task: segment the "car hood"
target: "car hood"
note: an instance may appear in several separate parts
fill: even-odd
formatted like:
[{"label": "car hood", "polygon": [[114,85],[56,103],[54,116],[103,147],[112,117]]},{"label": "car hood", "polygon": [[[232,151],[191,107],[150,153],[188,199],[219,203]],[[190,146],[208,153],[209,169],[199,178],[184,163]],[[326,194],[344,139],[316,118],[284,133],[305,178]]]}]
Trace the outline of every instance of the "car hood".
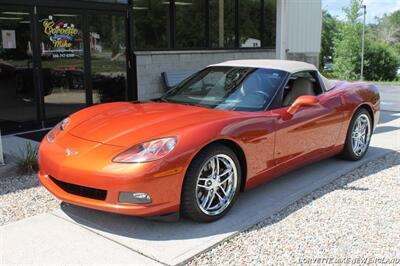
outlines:
[{"label": "car hood", "polygon": [[78,113],[72,116],[70,120],[83,120],[76,123],[72,123],[72,127],[68,132],[70,134],[80,138],[105,144],[126,147],[152,139],[162,137],[171,136],[171,134],[177,134],[178,129],[226,118],[235,115],[235,112],[209,109],[200,107],[179,104],[151,102],[145,103],[136,103],[123,102],[106,105],[100,105],[89,108],[86,114],[84,109],[81,115]]}]

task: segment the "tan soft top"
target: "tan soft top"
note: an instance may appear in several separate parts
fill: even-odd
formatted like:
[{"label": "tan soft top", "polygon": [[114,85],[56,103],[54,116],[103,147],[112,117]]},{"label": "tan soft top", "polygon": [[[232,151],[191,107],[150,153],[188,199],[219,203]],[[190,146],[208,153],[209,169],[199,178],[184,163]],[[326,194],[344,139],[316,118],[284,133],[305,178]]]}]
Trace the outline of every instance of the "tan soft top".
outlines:
[{"label": "tan soft top", "polygon": [[[314,65],[307,63],[299,61],[283,60],[277,60],[269,59],[271,60],[261,59],[250,59],[248,60],[234,60],[226,61],[221,63],[210,65],[211,66],[220,66],[243,67],[261,68],[270,69],[275,69],[285,71],[292,74],[293,73],[304,71],[319,71]],[[319,73],[321,77],[326,89],[329,90],[335,87],[335,82],[326,78]]]},{"label": "tan soft top", "polygon": [[307,63],[298,61],[284,60],[276,60],[254,59],[250,59],[248,60],[233,60],[211,65],[209,66],[224,66],[243,67],[264,68],[269,69],[273,69],[282,70],[290,73],[294,73],[302,71],[317,71],[317,69],[314,65]]}]

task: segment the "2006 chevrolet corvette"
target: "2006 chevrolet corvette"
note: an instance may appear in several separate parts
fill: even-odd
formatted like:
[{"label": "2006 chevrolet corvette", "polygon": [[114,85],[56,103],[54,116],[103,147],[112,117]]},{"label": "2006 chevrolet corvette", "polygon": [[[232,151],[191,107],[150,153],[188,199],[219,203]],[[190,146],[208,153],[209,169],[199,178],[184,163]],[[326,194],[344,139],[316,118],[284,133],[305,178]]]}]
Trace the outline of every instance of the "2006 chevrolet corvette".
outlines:
[{"label": "2006 chevrolet corvette", "polygon": [[380,111],[380,97],[375,85],[359,82],[353,83],[329,80],[323,77],[313,65],[294,61],[272,60],[242,60],[231,61],[209,66],[190,77],[168,92],[163,97],[146,102],[119,102],[92,106],[73,114],[55,126],[41,143],[39,151],[39,179],[48,190],[63,201],[82,206],[110,212],[139,216],[158,216],[176,212],[196,221],[209,222],[220,218],[228,212],[240,192],[301,166],[335,155],[351,160],[360,160],[367,151],[373,131],[377,124]]}]

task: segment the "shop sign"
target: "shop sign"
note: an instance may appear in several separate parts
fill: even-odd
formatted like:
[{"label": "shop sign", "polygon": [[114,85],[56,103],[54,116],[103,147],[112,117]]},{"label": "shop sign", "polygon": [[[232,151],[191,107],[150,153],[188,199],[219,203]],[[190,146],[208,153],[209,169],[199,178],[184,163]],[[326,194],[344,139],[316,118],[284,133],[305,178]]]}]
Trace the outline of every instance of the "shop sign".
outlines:
[{"label": "shop sign", "polygon": [[79,34],[79,30],[72,24],[66,23],[62,21],[55,22],[54,20],[50,19],[45,19],[43,22],[43,28],[44,32],[49,38],[54,48],[71,48],[73,44],[75,37]]}]

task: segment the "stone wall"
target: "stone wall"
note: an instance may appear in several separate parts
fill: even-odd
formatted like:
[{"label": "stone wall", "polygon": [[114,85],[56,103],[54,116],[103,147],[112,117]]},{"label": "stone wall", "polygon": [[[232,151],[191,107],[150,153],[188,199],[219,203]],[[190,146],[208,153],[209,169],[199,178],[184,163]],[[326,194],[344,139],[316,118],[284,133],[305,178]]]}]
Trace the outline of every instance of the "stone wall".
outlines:
[{"label": "stone wall", "polygon": [[138,95],[139,100],[145,100],[161,96],[163,92],[161,77],[161,72],[186,71],[196,71],[201,69],[208,65],[218,63],[229,60],[242,59],[272,59],[276,58],[275,50],[252,50],[212,50],[190,51],[156,51],[136,52],[137,60]]}]

